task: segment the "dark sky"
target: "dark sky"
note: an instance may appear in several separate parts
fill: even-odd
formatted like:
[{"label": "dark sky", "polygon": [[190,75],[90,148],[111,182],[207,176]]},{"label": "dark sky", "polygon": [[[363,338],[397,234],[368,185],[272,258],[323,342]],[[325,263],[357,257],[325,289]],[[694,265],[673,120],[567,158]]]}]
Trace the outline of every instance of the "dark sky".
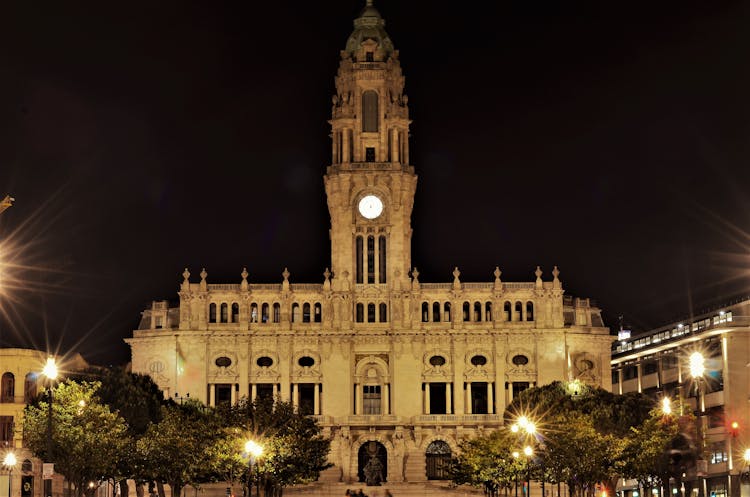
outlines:
[{"label": "dark sky", "polygon": [[[7,2],[0,9],[0,195],[13,194],[17,204],[0,216],[0,308],[0,345],[76,350],[96,364],[127,362],[130,353],[124,343],[150,300],[175,299],[184,266],[196,276],[205,265],[211,282],[238,282],[244,265],[255,282],[276,282],[287,265],[293,282],[319,282],[329,261],[328,220],[321,177],[329,160],[328,118],[339,52],[364,1],[329,0],[313,2]],[[547,280],[556,264],[568,293],[596,298],[613,328],[620,313],[638,331],[750,291],[750,8],[747,1],[444,2],[376,0],[401,56],[412,119],[411,158],[420,177],[413,219],[413,260],[424,281],[450,281],[452,268],[459,265],[464,281],[491,281],[495,264],[501,267],[505,281],[532,281],[535,265],[542,265]]]}]

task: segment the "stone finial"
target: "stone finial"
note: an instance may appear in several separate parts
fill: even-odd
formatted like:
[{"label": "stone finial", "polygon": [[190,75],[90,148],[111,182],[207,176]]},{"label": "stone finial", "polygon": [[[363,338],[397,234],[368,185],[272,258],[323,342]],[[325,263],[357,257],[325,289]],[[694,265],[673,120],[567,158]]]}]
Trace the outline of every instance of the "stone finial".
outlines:
[{"label": "stone finial", "polygon": [[289,291],[290,289],[290,285],[289,280],[290,272],[289,272],[287,267],[285,267],[283,272],[282,273],[283,278],[282,285],[282,291]]},{"label": "stone finial", "polygon": [[200,274],[201,279],[200,283],[200,287],[201,291],[206,291],[207,289],[207,282],[206,277],[207,279],[208,274],[205,269],[206,268],[203,268]]},{"label": "stone finial", "polygon": [[541,277],[543,273],[539,266],[537,266],[534,275],[535,273],[536,279],[536,287],[542,287],[543,283]]},{"label": "stone finial", "polygon": [[453,288],[458,291],[461,287],[461,283],[459,277],[461,273],[457,266],[455,267],[452,274],[454,275]]},{"label": "stone finial", "polygon": [[243,267],[243,271],[241,273],[242,280],[240,286],[241,286],[241,290],[245,291],[248,289],[248,285],[247,276],[248,278],[249,274],[247,271],[246,267]]},{"label": "stone finial", "polygon": [[493,273],[495,278],[494,283],[494,289],[498,290],[501,289],[502,285],[501,276],[502,272],[499,268],[497,265]]},{"label": "stone finial", "polygon": [[287,267],[285,267],[284,272],[283,270],[282,275],[284,279],[284,281],[288,281],[290,274]]},{"label": "stone finial", "polygon": [[561,283],[558,277],[559,277],[560,272],[557,266],[554,266],[552,273],[553,275],[553,286],[557,288],[561,287]]},{"label": "stone finial", "polygon": [[419,279],[418,281],[419,272],[415,266],[412,271],[412,290],[418,290],[420,286]]},{"label": "stone finial", "polygon": [[323,274],[324,275],[324,279],[323,288],[326,292],[331,290],[331,284],[330,279],[331,273],[327,266]]},{"label": "stone finial", "polygon": [[183,290],[189,290],[190,285],[189,278],[191,274],[188,269],[189,268],[185,268],[184,272],[182,273],[183,279],[182,285],[181,286]]},{"label": "stone finial", "polygon": [[345,291],[349,291],[351,287],[350,286],[349,274],[348,271],[343,271],[342,275],[343,277],[343,283],[342,290]]}]

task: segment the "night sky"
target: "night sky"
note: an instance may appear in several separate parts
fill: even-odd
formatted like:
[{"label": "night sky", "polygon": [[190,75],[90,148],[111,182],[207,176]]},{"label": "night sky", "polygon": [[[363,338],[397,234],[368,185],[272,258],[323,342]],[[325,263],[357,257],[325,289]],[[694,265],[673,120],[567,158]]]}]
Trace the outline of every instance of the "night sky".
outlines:
[{"label": "night sky", "polygon": [[[338,58],[364,0],[328,0],[312,2],[7,2],[0,9],[0,196],[12,194],[17,203],[0,216],[0,345],[81,352],[93,364],[118,364],[129,360],[128,338],[150,300],[176,300],[182,269],[189,266],[195,282],[204,266],[210,283],[236,283],[246,265],[252,282],[280,282],[283,268],[288,265],[292,282],[319,282],[331,256],[322,176],[331,158],[328,121]],[[558,264],[567,293],[596,299],[613,329],[620,313],[634,330],[644,330],[750,292],[750,14],[749,2],[703,1],[557,2],[507,1],[443,2],[376,0],[401,57],[412,119],[411,160],[420,176],[413,219],[413,260],[424,282],[451,281],[453,266],[461,268],[463,281],[490,281],[498,264],[506,281],[531,281],[537,264],[550,280],[552,266]]]}]

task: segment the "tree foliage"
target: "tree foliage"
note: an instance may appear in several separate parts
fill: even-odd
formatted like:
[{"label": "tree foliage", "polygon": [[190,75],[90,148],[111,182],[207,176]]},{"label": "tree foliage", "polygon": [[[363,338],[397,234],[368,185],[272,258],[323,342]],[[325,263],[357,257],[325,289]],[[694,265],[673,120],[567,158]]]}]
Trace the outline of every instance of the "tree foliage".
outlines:
[{"label": "tree foliage", "polygon": [[70,381],[59,384],[54,390],[52,408],[51,454],[47,448],[47,426],[50,409],[49,399],[41,400],[35,405],[26,406],[23,429],[24,442],[36,456],[55,463],[55,470],[63,475],[75,487],[78,496],[93,493],[104,478],[114,478],[117,472],[117,467],[123,454],[123,449],[129,442],[126,423],[122,418],[100,402],[96,394],[100,386],[98,382],[86,382],[78,383]]}]

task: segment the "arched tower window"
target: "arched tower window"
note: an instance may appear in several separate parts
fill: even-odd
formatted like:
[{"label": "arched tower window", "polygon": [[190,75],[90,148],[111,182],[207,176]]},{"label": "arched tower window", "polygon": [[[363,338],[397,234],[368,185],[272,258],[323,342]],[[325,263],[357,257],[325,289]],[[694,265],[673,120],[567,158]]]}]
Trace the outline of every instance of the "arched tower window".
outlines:
[{"label": "arched tower window", "polygon": [[482,321],[482,306],[480,302],[475,302],[474,305],[474,317],[473,321],[478,322]]},{"label": "arched tower window", "polygon": [[511,321],[511,303],[507,300],[504,304],[503,308],[504,316],[505,321]]},{"label": "arched tower window", "polygon": [[221,323],[227,323],[228,321],[228,307],[226,303],[222,303],[220,308],[221,314],[220,319],[221,317]]},{"label": "arched tower window", "polygon": [[533,302],[529,301],[526,304],[526,320],[529,321],[534,321],[534,306]]},{"label": "arched tower window", "polygon": [[488,301],[488,302],[485,303],[485,321],[492,321],[492,303]]},{"label": "arched tower window", "polygon": [[302,322],[307,323],[311,322],[311,316],[310,312],[311,308],[309,303],[305,303],[303,304],[302,317]]},{"label": "arched tower window", "polygon": [[231,322],[234,323],[238,323],[239,321],[239,306],[237,303],[233,303],[231,309]]},{"label": "arched tower window", "polygon": [[320,303],[315,303],[314,306],[314,322],[319,324],[322,320],[322,308]]},{"label": "arched tower window", "polygon": [[450,322],[451,320],[451,303],[447,301],[444,305],[444,321],[446,322]]},{"label": "arched tower window", "polygon": [[291,308],[292,312],[291,321],[293,323],[300,322],[301,320],[300,311],[300,307],[298,303],[293,303]]},{"label": "arched tower window", "polygon": [[258,307],[257,303],[252,303],[250,307],[250,322],[253,323],[257,323],[259,318],[258,313]]},{"label": "arched tower window", "polygon": [[516,321],[521,321],[522,319],[522,303],[518,300],[515,304],[515,310],[513,320]]},{"label": "arched tower window", "polygon": [[28,373],[25,378],[24,391],[24,402],[27,404],[31,403],[36,396],[37,392],[37,373]]},{"label": "arched tower window", "polygon": [[466,322],[470,321],[471,315],[470,303],[468,302],[464,302],[463,305],[463,321]]},{"label": "arched tower window", "polygon": [[423,302],[422,305],[422,322],[429,322],[429,305],[427,302]]},{"label": "arched tower window", "polygon": [[209,306],[209,323],[216,323],[217,315],[216,303],[211,303]]},{"label": "arched tower window", "polygon": [[379,283],[383,284],[386,283],[387,268],[386,251],[386,236],[379,236]]},{"label": "arched tower window", "polygon": [[434,302],[433,305],[433,321],[436,322],[440,322],[441,318],[440,307],[440,303],[438,302]]},{"label": "arched tower window", "polygon": [[388,322],[387,304],[383,303],[379,303],[379,322]]},{"label": "arched tower window", "polygon": [[269,307],[268,303],[264,303],[262,304],[261,321],[263,323],[267,323],[269,320]]},{"label": "arched tower window", "polygon": [[378,95],[376,91],[372,90],[369,90],[362,93],[362,132],[378,132],[379,113],[378,110]]},{"label": "arched tower window", "polygon": [[367,307],[368,314],[367,319],[367,323],[371,323],[375,322],[376,314],[375,308],[376,310],[376,308],[374,303],[369,303]]},{"label": "arched tower window", "polygon": [[[273,306],[273,323],[280,323],[280,304],[278,303],[274,303]],[[266,321],[267,319],[267,307],[266,308]],[[267,304],[263,304],[265,305],[267,306]]]},{"label": "arched tower window", "polygon": [[0,402],[5,403],[14,403],[15,387],[15,379],[13,373],[7,372],[2,375],[2,378],[0,384]]},{"label": "arched tower window", "polygon": [[364,282],[363,277],[363,239],[361,236],[357,236],[355,242],[355,248],[356,246],[355,255],[356,259],[355,263],[356,267],[356,283],[360,284]]},{"label": "arched tower window", "polygon": [[360,323],[364,322],[364,305],[361,303],[357,303],[356,306],[356,322]]},{"label": "arched tower window", "polygon": [[374,236],[368,236],[367,241],[367,283],[371,284],[375,283],[375,241]]}]

